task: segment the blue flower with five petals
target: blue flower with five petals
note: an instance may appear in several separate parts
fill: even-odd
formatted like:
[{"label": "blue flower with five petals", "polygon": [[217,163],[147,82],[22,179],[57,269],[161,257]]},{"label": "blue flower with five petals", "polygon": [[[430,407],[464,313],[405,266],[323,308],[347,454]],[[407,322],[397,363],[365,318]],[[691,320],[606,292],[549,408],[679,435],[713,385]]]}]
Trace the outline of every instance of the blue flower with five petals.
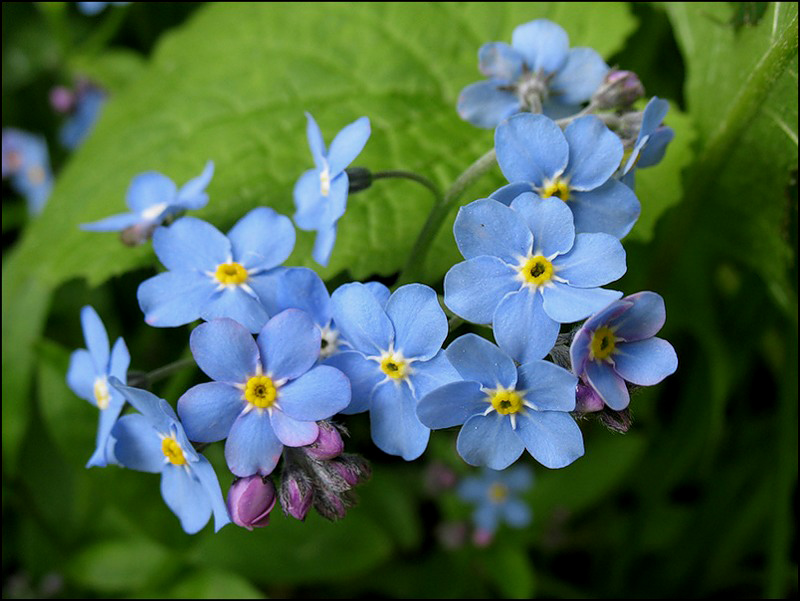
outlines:
[{"label": "blue flower with five petals", "polygon": [[411,284],[399,287],[383,306],[368,287],[359,283],[349,283],[338,288],[331,296],[334,319],[340,331],[353,350],[340,352],[327,360],[328,364],[338,367],[349,377],[352,387],[352,403],[342,413],[351,414],[369,410],[370,414],[372,440],[384,452],[411,460],[420,456],[427,446],[431,431],[419,421],[416,412],[417,400],[432,389],[459,378],[440,349],[448,333],[447,318],[439,304],[434,290],[421,284]]},{"label": "blue flower with five petals", "polygon": [[531,488],[533,481],[532,471],[524,464],[502,471],[483,469],[478,475],[465,478],[459,485],[456,492],[460,498],[474,504],[473,520],[477,528],[487,534],[495,532],[499,525],[504,522],[515,528],[524,528],[530,523],[532,515],[529,506],[519,498],[519,494],[526,492]]},{"label": "blue flower with five petals", "polygon": [[609,69],[598,53],[590,48],[569,48],[568,35],[560,26],[546,19],[539,19],[514,28],[511,46],[501,42],[487,43],[479,49],[479,68],[490,80],[468,85],[460,94],[457,109],[462,118],[479,127],[493,128],[506,118],[522,111],[545,114],[557,118],[577,112],[579,105],[589,100],[604,78]]},{"label": "blue flower with five petals", "polygon": [[153,247],[157,256],[169,270],[144,281],[137,290],[138,301],[148,324],[158,327],[172,327],[189,323],[199,318],[206,320],[228,317],[237,321],[254,333],[259,331],[269,318],[268,309],[274,296],[276,269],[291,253],[295,240],[295,232],[290,220],[267,207],[259,207],[251,211],[238,221],[226,236],[205,221],[191,217],[183,217],[168,227],[159,227],[153,235]]},{"label": "blue flower with five petals", "polygon": [[204,527],[213,513],[215,531],[219,531],[230,520],[217,477],[209,461],[194,450],[172,408],[167,402],[147,391],[121,385],[120,381],[112,380],[113,385],[139,413],[126,415],[119,419],[111,432],[115,441],[114,452],[121,465],[134,470],[161,474],[161,493],[167,505],[178,517],[184,530],[192,535]]},{"label": "blue flower with five petals", "polygon": [[112,349],[109,348],[109,339],[105,328],[97,312],[90,306],[84,306],[81,312],[81,321],[87,348],[74,351],[71,356],[67,377],[68,385],[76,395],[90,402],[98,408],[100,412],[95,451],[89,460],[86,467],[96,466],[101,467],[114,462],[113,455],[109,453],[110,433],[125,403],[124,397],[109,384],[112,376],[125,383],[130,362],[130,355],[125,343],[121,337],[116,340]]},{"label": "blue flower with five petals", "polygon": [[263,476],[272,472],[280,458],[284,446],[297,447],[313,443],[319,435],[318,420],[328,419],[346,407],[351,400],[350,385],[345,375],[336,368],[317,364],[320,351],[320,333],[308,314],[298,309],[287,309],[265,323],[256,341],[239,323],[229,319],[217,319],[199,326],[191,333],[190,346],[199,368],[215,381],[194,386],[179,398],[177,409],[190,440],[197,442],[214,442],[226,438],[225,455],[228,466],[235,475],[245,477],[258,473]]},{"label": "blue flower with five petals", "polygon": [[644,386],[655,385],[677,369],[677,355],[669,342],[654,335],[662,328],[666,318],[663,298],[654,292],[644,291],[617,300],[586,321],[574,336],[570,351],[573,372],[577,375],[595,391],[607,406],[616,411],[624,409],[629,405],[629,393],[625,381]]},{"label": "blue flower with five petals", "polygon": [[555,198],[538,198],[534,193],[526,192],[517,197],[509,207],[493,199],[477,200],[460,209],[454,227],[456,242],[466,261],[453,265],[444,278],[444,303],[455,313],[468,321],[481,324],[493,324],[495,339],[501,348],[520,363],[543,358],[554,346],[562,324],[582,320],[622,296],[621,292],[598,288],[625,274],[625,251],[618,239],[608,234],[592,233],[575,234],[571,212],[564,202]]},{"label": "blue flower with five petals", "polygon": [[669,109],[669,103],[665,100],[653,97],[648,103],[641,115],[641,122],[636,140],[627,155],[627,160],[620,171],[621,181],[633,190],[635,168],[643,168],[656,165],[661,161],[666,151],[666,147],[674,137],[674,131],[669,127],[662,124]]},{"label": "blue flower with five petals", "polygon": [[42,211],[51,192],[53,184],[53,177],[50,165],[48,148],[44,137],[13,128],[2,128],[2,175],[4,179],[10,176],[12,187],[26,199],[29,213],[35,215]]},{"label": "blue flower with five petals", "polygon": [[361,152],[370,135],[370,123],[368,117],[363,117],[348,125],[338,133],[327,152],[321,132],[316,122],[307,112],[307,136],[315,165],[314,169],[306,171],[297,182],[294,188],[294,198],[296,209],[294,219],[298,228],[308,231],[317,231],[317,235],[312,253],[313,259],[323,266],[327,266],[336,238],[337,222],[345,212],[349,187],[349,179],[345,169]]},{"label": "blue flower with five petals", "polygon": [[612,177],[619,167],[624,153],[622,142],[597,117],[589,115],[574,120],[563,132],[555,122],[542,115],[519,114],[500,124],[495,131],[495,141],[498,164],[510,184],[491,194],[492,198],[508,204],[522,192],[533,191],[543,198],[554,196],[561,199],[573,211],[575,228],[579,232],[603,232],[622,238],[629,232],[640,214],[641,206],[632,190]]},{"label": "blue flower with five petals", "polygon": [[421,399],[417,411],[421,422],[434,430],[463,425],[457,439],[457,451],[468,464],[502,470],[517,460],[525,449],[540,463],[549,468],[560,468],[570,464],[584,453],[581,431],[569,413],[575,408],[577,379],[572,373],[552,363],[540,360],[524,363],[517,367],[513,359],[487,340],[474,334],[466,334],[453,341],[446,351],[447,358],[460,375],[460,381],[449,383],[432,391]]}]

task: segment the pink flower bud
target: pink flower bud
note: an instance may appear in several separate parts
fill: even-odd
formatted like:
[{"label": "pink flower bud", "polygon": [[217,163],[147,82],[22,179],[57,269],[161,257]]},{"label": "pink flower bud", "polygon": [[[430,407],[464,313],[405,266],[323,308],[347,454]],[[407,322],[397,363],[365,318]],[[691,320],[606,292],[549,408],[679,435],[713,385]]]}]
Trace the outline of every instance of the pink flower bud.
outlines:
[{"label": "pink flower bud", "polygon": [[314,496],[314,491],[310,482],[306,479],[293,474],[287,474],[284,471],[284,476],[281,482],[280,491],[280,497],[281,505],[285,514],[293,517],[303,521],[311,507]]},{"label": "pink flower bud", "polygon": [[325,421],[318,422],[319,429],[319,433],[315,442],[305,448],[306,453],[311,457],[318,460],[329,460],[339,456],[343,451],[344,447],[344,443],[338,429],[329,422]]},{"label": "pink flower bud", "polygon": [[227,503],[228,511],[234,523],[249,530],[267,526],[269,522],[269,515],[276,502],[276,493],[275,488],[271,480],[258,475],[254,475],[249,477],[237,479],[228,492]]},{"label": "pink flower bud", "polygon": [[592,97],[592,102],[598,109],[607,109],[630,106],[634,102],[645,95],[644,87],[636,74],[630,71],[616,70],[610,70]]}]

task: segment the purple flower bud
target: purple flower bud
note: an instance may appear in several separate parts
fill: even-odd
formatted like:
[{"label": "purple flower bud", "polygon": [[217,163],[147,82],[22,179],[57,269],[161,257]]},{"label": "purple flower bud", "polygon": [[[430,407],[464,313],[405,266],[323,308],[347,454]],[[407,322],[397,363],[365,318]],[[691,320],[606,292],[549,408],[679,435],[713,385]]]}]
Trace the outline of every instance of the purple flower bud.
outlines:
[{"label": "purple flower bud", "polygon": [[296,472],[285,470],[281,482],[279,495],[282,508],[285,514],[299,520],[304,520],[311,507],[314,496],[314,491],[311,482],[300,472]]},{"label": "purple flower bud", "polygon": [[437,495],[454,487],[457,481],[457,476],[455,472],[444,463],[437,461],[428,466],[424,473],[424,485],[427,492],[432,495]]},{"label": "purple flower bud", "polygon": [[76,97],[74,92],[65,86],[55,86],[50,91],[49,96],[50,104],[57,113],[62,114],[70,113],[74,109],[76,101]]},{"label": "purple flower bud", "polygon": [[237,479],[229,490],[227,501],[228,510],[232,520],[236,524],[249,530],[267,526],[269,522],[269,515],[276,502],[276,493],[275,488],[271,480],[258,475],[254,475],[249,477]]},{"label": "purple flower bud", "polygon": [[603,82],[594,93],[591,102],[599,109],[607,109],[630,106],[634,102],[645,95],[644,87],[636,74],[630,71],[616,70],[611,70],[607,74]]},{"label": "purple flower bud", "polygon": [[361,482],[367,480],[371,475],[371,469],[369,463],[361,457],[357,455],[347,454],[329,462],[329,467],[345,481],[350,487],[354,487]]},{"label": "purple flower bud", "polygon": [[475,546],[479,548],[484,548],[490,545],[494,538],[494,532],[486,529],[477,528],[473,533],[472,539]]},{"label": "purple flower bud", "polygon": [[579,381],[577,386],[576,399],[576,405],[575,412],[580,414],[601,411],[605,407],[605,403],[596,391],[590,386],[586,385],[583,381]]},{"label": "purple flower bud", "polygon": [[314,495],[314,506],[318,513],[325,518],[331,521],[335,521],[344,518],[348,508],[353,506],[354,500],[348,492],[338,493],[331,490],[326,490],[320,494]]},{"label": "purple flower bud", "polygon": [[337,427],[327,421],[318,421],[319,433],[317,439],[310,445],[304,447],[307,454],[311,457],[318,460],[329,460],[339,456],[343,451],[344,447],[344,443]]}]

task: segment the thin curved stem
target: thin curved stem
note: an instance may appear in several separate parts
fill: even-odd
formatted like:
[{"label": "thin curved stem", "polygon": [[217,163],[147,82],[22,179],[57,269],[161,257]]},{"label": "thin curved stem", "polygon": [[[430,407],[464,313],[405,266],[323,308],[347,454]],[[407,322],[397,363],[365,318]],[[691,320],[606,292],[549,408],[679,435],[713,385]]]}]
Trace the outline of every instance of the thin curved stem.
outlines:
[{"label": "thin curved stem", "polygon": [[133,386],[143,386],[148,387],[153,383],[166,377],[183,368],[195,365],[195,360],[192,358],[185,358],[166,365],[147,373],[134,375],[129,380],[128,385]]},{"label": "thin curved stem", "polygon": [[429,189],[437,200],[441,199],[442,195],[437,185],[427,178],[421,175],[411,172],[399,170],[386,170],[372,173],[372,180],[396,178],[414,181],[424,186]]}]

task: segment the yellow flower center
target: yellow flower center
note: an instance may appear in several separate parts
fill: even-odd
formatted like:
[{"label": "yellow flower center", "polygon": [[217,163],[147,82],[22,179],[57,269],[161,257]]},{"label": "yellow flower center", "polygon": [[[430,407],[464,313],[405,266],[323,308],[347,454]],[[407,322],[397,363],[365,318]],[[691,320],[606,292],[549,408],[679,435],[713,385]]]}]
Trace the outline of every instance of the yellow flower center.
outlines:
[{"label": "yellow flower center", "polygon": [[543,256],[537,255],[538,256],[529,257],[525,263],[519,268],[525,282],[536,287],[546,284],[552,277],[554,273],[554,269],[552,263]]},{"label": "yellow flower center", "polygon": [[606,326],[598,328],[594,333],[590,345],[591,356],[595,359],[601,360],[605,360],[614,353],[616,345],[616,338],[612,329]]},{"label": "yellow flower center", "polygon": [[184,465],[187,463],[180,445],[174,438],[167,437],[162,440],[162,451],[166,458],[174,465]]},{"label": "yellow flower center", "polygon": [[106,409],[108,407],[110,399],[110,394],[107,381],[105,377],[99,377],[95,379],[93,390],[94,395],[98,408],[102,410]]},{"label": "yellow flower center", "polygon": [[570,196],[568,181],[559,177],[557,177],[552,180],[546,180],[543,187],[539,189],[539,195],[543,198],[547,198],[553,196],[555,196],[565,202],[569,200]]},{"label": "yellow flower center", "polygon": [[494,409],[499,413],[503,415],[514,414],[521,410],[523,406],[523,398],[513,390],[502,390],[502,389],[495,392],[491,397],[490,401]]},{"label": "yellow flower center", "polygon": [[329,196],[331,181],[330,174],[327,164],[324,169],[320,173],[320,192],[322,196]]},{"label": "yellow flower center", "polygon": [[495,483],[490,486],[489,492],[489,497],[492,502],[499,503],[505,500],[508,496],[508,488],[504,485],[499,483]]},{"label": "yellow flower center", "polygon": [[257,408],[263,409],[270,408],[275,402],[278,395],[278,391],[270,377],[264,376],[254,376],[249,379],[246,385],[245,392],[245,399]]},{"label": "yellow flower center", "polygon": [[395,379],[402,379],[407,375],[408,367],[407,362],[391,354],[384,357],[381,361],[380,368],[388,377]]},{"label": "yellow flower center", "polygon": [[239,285],[246,281],[248,277],[247,270],[241,265],[235,262],[219,264],[214,277],[223,285]]}]

